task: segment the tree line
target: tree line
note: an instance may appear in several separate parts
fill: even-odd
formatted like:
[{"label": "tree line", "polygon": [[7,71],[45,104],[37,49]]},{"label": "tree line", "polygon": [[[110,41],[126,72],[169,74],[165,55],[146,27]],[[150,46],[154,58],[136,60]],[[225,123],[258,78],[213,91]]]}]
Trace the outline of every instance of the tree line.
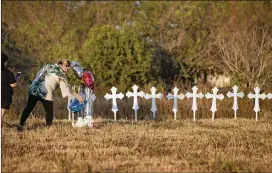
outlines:
[{"label": "tree line", "polygon": [[[196,78],[206,74],[221,73],[229,75],[233,84],[244,85],[244,87],[252,87],[257,86],[267,88],[272,86],[272,1],[254,2],[237,2],[233,1],[225,2],[185,1],[87,1],[2,1],[2,51],[13,57],[11,65],[15,68],[24,71],[28,76],[30,81],[41,66],[47,63],[55,62],[60,58],[66,58],[80,62],[84,67],[88,67],[95,77],[96,88],[109,88],[115,86],[122,91],[128,89],[134,84],[141,86],[149,84],[168,89],[175,85],[189,85],[194,83]],[[78,83],[78,79],[71,75],[69,79],[73,85]]]}]

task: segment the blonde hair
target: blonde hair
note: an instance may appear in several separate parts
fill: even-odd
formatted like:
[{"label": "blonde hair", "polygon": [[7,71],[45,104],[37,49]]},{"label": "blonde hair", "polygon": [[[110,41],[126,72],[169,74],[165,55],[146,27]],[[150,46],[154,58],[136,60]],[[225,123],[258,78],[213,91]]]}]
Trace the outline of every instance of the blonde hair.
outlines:
[{"label": "blonde hair", "polygon": [[67,64],[67,67],[70,67],[70,61],[66,59],[61,60],[60,58],[57,62],[58,66],[59,65]]}]

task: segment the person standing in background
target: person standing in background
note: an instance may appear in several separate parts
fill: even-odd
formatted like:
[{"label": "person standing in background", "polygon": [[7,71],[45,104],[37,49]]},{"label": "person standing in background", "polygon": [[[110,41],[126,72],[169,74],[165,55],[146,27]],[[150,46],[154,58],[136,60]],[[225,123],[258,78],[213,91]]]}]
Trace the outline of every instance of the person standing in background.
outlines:
[{"label": "person standing in background", "polygon": [[2,53],[1,54],[1,124],[2,124],[4,117],[12,102],[13,90],[17,85],[17,80],[19,79],[19,75],[17,79],[16,79],[13,74],[7,67],[9,57],[6,54]]}]

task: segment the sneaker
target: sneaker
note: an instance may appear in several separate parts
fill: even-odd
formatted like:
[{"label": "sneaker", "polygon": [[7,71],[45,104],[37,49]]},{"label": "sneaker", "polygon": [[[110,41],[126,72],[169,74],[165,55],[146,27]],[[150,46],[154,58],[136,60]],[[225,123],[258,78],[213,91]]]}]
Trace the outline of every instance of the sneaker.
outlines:
[{"label": "sneaker", "polygon": [[23,130],[23,126],[19,125],[17,127],[17,131],[20,132],[24,131]]}]

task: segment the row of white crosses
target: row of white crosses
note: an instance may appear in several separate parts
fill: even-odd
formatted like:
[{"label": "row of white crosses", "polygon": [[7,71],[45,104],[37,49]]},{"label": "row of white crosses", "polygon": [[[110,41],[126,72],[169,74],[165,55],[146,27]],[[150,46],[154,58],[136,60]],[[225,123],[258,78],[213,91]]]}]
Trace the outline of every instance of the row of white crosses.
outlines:
[{"label": "row of white crosses", "polygon": [[[139,92],[138,93],[138,88],[140,88],[136,85],[132,86],[133,92],[127,92],[126,95],[128,98],[133,97],[134,99],[132,108],[135,112],[135,121],[137,121],[137,110],[139,109],[138,102],[138,96],[141,97],[145,97],[145,99],[152,99],[152,106],[151,110],[153,113],[153,119],[155,119],[155,113],[157,110],[156,106],[156,102],[155,100],[156,98],[161,99],[162,97],[162,93],[156,94],[156,88],[154,87],[151,88],[151,94],[145,94],[143,91]],[[114,113],[114,119],[116,122],[116,113],[118,110],[116,98],[117,100],[117,98],[123,100],[121,99],[125,96],[122,93],[116,94],[117,88],[113,87],[111,88],[112,94],[113,95],[108,94],[107,92],[105,96],[104,96],[106,100],[112,99],[112,110]]]},{"label": "row of white crosses", "polygon": [[[139,109],[138,102],[138,97],[143,97],[148,100],[148,99],[152,99],[152,105],[151,109],[152,113],[152,118],[155,119],[155,114],[157,110],[156,103],[156,99],[162,99],[162,94],[160,93],[156,94],[156,88],[152,87],[151,89],[151,94],[146,94],[142,91],[138,92],[139,87],[136,85],[132,86],[133,92],[127,92],[126,95],[128,98],[133,97],[133,104],[132,108],[135,112],[135,121],[137,121],[137,110]],[[249,93],[247,97],[251,99],[254,98],[255,100],[255,105],[253,110],[256,112],[256,122],[258,118],[258,113],[260,110],[259,103],[259,99],[266,99],[264,98],[272,99],[272,94],[260,94],[260,88],[256,87],[255,90],[255,94]],[[214,121],[215,113],[217,111],[216,102],[217,99],[223,100],[225,95],[221,94],[217,95],[218,89],[215,87],[212,89],[213,93],[209,93],[205,94],[206,99],[212,99],[211,111],[212,113],[212,121]],[[111,87],[112,95],[107,93],[104,98],[108,100],[112,98],[112,110],[114,113],[114,119],[116,122],[116,113],[118,110],[117,103],[116,99],[123,99],[124,95],[121,93],[117,94],[117,88]],[[195,85],[192,89],[193,93],[187,92],[186,97],[193,99],[192,105],[192,109],[194,118],[194,122],[196,119],[196,111],[198,110],[197,105],[197,98],[202,99],[205,95],[201,93],[197,93],[198,88]],[[234,85],[233,89],[233,93],[229,91],[227,94],[228,98],[233,97],[233,101],[234,100],[232,109],[234,110],[235,118],[237,118],[238,104],[238,97],[243,98],[245,93],[241,92],[238,93],[238,87]],[[167,96],[168,100],[172,99],[174,100],[173,107],[172,111],[174,112],[174,118],[176,121],[176,114],[178,111],[178,105],[177,103],[178,99],[183,100],[185,97],[183,94],[178,94],[179,89],[176,86],[173,90],[173,95],[169,93]]]}]

